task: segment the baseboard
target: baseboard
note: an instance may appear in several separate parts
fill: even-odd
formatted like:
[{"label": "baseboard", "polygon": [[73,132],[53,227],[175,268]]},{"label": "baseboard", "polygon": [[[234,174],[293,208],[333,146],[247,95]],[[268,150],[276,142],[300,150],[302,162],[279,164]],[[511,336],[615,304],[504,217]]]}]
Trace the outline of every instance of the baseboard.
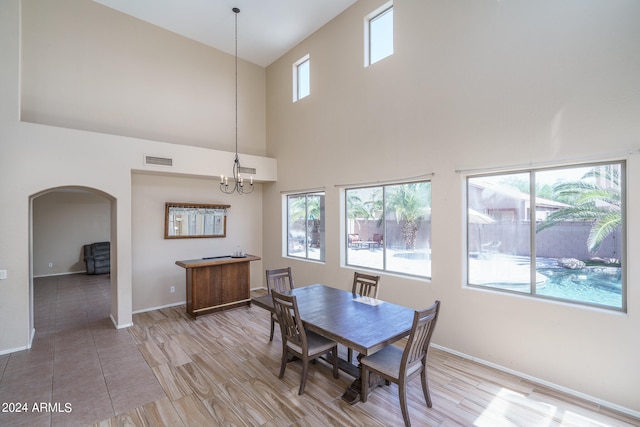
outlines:
[{"label": "baseboard", "polygon": [[111,315],[109,316],[113,324],[116,329],[122,329],[127,328],[133,326],[133,323],[126,324],[122,325],[117,324],[117,323],[114,318],[113,315]]},{"label": "baseboard", "polygon": [[581,392],[523,373],[485,360],[474,357],[464,353],[431,343],[431,347],[436,348],[447,353],[451,354],[500,371],[517,376],[555,390],[595,403],[601,406],[633,417],[640,418],[640,412],[603,400]]},{"label": "baseboard", "polygon": [[12,353],[29,349],[29,346],[20,346],[22,347],[18,347],[4,350],[0,350],[0,356],[3,355]]},{"label": "baseboard", "polygon": [[33,278],[38,278],[49,277],[60,276],[78,274],[86,274],[86,270],[81,270],[83,271],[69,272],[58,273],[52,274],[34,275]]},{"label": "baseboard", "polygon": [[186,301],[183,301],[179,302],[166,305],[148,308],[146,308],[138,310],[132,312],[132,314],[137,314],[167,308],[186,304]]}]

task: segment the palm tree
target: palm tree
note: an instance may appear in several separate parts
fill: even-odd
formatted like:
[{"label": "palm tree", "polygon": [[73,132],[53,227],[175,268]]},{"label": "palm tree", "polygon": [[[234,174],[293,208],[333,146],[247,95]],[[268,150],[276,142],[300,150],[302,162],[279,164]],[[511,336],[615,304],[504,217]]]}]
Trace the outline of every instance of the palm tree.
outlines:
[{"label": "palm tree", "polygon": [[587,242],[589,251],[593,253],[597,252],[605,238],[622,226],[620,178],[620,168],[614,164],[599,167],[595,167],[585,174],[580,181],[557,184],[553,189],[558,199],[572,206],[559,210],[549,215],[546,220],[539,224],[536,229],[537,233],[565,221],[589,221],[593,222]]},{"label": "palm tree", "polygon": [[302,223],[306,229],[307,236],[311,246],[319,246],[320,242],[319,232],[320,228],[322,211],[321,202],[322,194],[311,194],[295,197],[289,197],[289,222],[293,224],[296,223]]},{"label": "palm tree", "polygon": [[385,195],[385,199],[386,205],[385,214],[391,211],[395,213],[395,218],[398,223],[402,223],[402,235],[405,241],[405,249],[410,250],[415,249],[416,240],[416,236],[422,220],[429,216],[430,211],[429,208],[430,188],[427,183],[413,183],[393,186],[389,187]]},{"label": "palm tree", "polygon": [[371,217],[371,213],[368,207],[368,202],[364,202],[357,191],[347,191],[347,216],[349,220],[353,220],[356,227],[360,227],[359,219],[368,219]]}]

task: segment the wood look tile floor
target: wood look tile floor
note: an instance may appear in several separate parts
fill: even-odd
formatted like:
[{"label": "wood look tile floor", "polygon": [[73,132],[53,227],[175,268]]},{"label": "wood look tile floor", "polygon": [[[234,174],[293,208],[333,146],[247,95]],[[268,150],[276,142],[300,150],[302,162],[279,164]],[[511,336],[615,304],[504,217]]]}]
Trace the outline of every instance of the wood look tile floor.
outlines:
[{"label": "wood look tile floor", "polygon": [[[0,403],[28,403],[28,411],[21,413],[0,412],[0,426],[397,426],[403,426],[396,385],[374,389],[366,404],[347,405],[339,397],[353,378],[342,372],[338,381],[332,378],[330,367],[322,362],[311,366],[304,396],[297,396],[301,370],[298,362],[289,363],[283,380],[278,379],[281,345],[278,332],[273,342],[268,342],[269,316],[258,307],[245,307],[207,315],[192,321],[180,306],[134,315],[134,327],[115,331],[109,318],[109,276],[70,275],[36,279],[34,289],[36,335],[32,349],[0,356]],[[638,426],[640,420],[602,408],[595,404],[472,362],[433,348],[430,353],[429,370],[433,408],[425,407],[419,379],[412,381],[408,391],[409,411],[413,426]],[[33,411],[33,404],[49,404],[42,412]]]}]

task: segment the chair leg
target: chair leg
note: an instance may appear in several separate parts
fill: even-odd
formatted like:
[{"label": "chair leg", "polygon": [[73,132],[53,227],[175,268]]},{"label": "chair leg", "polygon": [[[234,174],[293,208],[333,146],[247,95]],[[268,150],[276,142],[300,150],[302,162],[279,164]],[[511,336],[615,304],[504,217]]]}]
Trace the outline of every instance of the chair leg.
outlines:
[{"label": "chair leg", "polygon": [[288,352],[286,347],[286,343],[283,343],[283,349],[281,362],[281,366],[279,375],[279,379],[283,379],[285,371],[288,360]]},{"label": "chair leg", "polygon": [[302,370],[302,375],[301,382],[298,395],[303,395],[304,391],[306,383],[308,370],[308,359],[304,356],[302,362],[303,363]]},{"label": "chair leg", "polygon": [[400,405],[404,421],[406,427],[410,427],[411,423],[409,417],[407,404],[406,397],[406,384],[403,380],[398,383],[398,387],[399,395]]},{"label": "chair leg", "polygon": [[347,351],[347,361],[350,363],[352,363],[353,357],[353,350],[350,348],[348,348]]},{"label": "chair leg", "polygon": [[361,389],[360,398],[361,402],[367,402],[368,394],[369,390],[369,372],[368,368],[364,365],[361,365],[360,370],[361,368],[361,379],[360,381],[361,385]]},{"label": "chair leg", "polygon": [[270,334],[270,340],[268,341],[273,341],[274,334],[275,322],[272,316],[271,317]]},{"label": "chair leg", "polygon": [[335,379],[339,379],[338,364],[338,349],[337,345],[333,348],[332,353],[333,371],[333,375]]},{"label": "chair leg", "polygon": [[427,404],[427,407],[431,408],[432,406],[432,402],[428,385],[428,381],[426,367],[423,367],[421,374],[421,379],[424,397]]}]

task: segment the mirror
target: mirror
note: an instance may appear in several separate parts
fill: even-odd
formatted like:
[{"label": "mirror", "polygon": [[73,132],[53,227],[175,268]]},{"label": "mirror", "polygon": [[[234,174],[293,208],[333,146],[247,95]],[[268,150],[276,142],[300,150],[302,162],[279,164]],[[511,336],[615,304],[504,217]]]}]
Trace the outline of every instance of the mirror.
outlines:
[{"label": "mirror", "polygon": [[231,205],[201,204],[181,203],[167,202],[165,205],[165,239],[184,238],[201,238],[226,237],[226,226],[227,210]]}]

